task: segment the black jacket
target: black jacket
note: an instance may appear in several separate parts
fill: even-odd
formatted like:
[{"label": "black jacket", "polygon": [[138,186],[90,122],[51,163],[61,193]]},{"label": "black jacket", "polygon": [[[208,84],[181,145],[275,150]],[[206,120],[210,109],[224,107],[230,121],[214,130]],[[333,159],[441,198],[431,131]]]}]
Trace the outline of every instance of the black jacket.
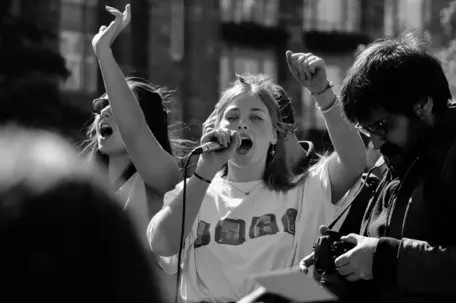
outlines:
[{"label": "black jacket", "polygon": [[374,280],[364,281],[358,295],[370,302],[456,302],[456,221],[454,217],[456,213],[456,110],[452,109],[436,117],[435,131],[427,147],[413,163],[401,181],[393,180],[390,173],[381,182],[381,190],[371,201],[365,214],[361,230],[362,235],[381,238],[374,254],[373,267]]}]

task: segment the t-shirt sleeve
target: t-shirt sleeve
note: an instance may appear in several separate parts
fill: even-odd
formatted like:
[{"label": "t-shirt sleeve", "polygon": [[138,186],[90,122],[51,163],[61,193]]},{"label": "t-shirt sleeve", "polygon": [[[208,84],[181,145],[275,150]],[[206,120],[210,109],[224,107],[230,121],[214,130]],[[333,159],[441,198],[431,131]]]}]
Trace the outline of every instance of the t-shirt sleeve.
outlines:
[{"label": "t-shirt sleeve", "polygon": [[[166,274],[177,274],[178,254],[171,256],[162,256],[154,252],[154,249],[152,245],[150,245],[151,241],[150,242],[152,232],[153,232],[155,221],[153,217],[149,224],[147,231],[147,235],[149,244],[152,251],[155,255],[159,266]],[[182,249],[182,254],[181,263],[183,263],[186,255],[188,255],[188,248],[193,246],[194,241],[196,240],[196,236],[194,231],[196,227],[194,223],[191,231],[185,240]],[[183,180],[172,190],[166,193],[164,197],[163,204],[163,208],[169,205],[182,190],[183,188]],[[197,222],[197,220],[194,221]]]},{"label": "t-shirt sleeve", "polygon": [[310,169],[308,178],[307,179],[307,186],[312,188],[325,200],[331,202],[331,186],[329,178],[329,164],[331,156],[325,158],[321,160],[317,163]]},{"label": "t-shirt sleeve", "polygon": [[302,199],[298,213],[296,229],[296,246],[292,264],[298,264],[300,260],[312,252],[313,246],[319,235],[319,227],[322,225],[328,225],[335,217],[338,212],[338,207],[331,203],[331,187],[329,179],[329,158],[325,157],[309,169],[305,178],[302,189],[303,190]]},{"label": "t-shirt sleeve", "polygon": [[334,154],[321,160],[310,169],[309,174],[306,181],[305,188],[308,194],[306,198],[314,203],[314,209],[317,208],[323,212],[325,220],[330,220],[335,217],[338,211],[344,203],[345,200],[344,197],[334,204],[331,202],[332,198],[331,191],[331,184],[329,176],[329,164],[332,157],[334,157]]}]

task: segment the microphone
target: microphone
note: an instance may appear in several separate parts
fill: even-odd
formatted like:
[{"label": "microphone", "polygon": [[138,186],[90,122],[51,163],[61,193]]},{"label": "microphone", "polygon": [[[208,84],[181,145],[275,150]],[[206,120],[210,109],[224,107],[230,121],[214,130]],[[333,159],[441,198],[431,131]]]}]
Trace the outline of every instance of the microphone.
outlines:
[{"label": "microphone", "polygon": [[225,148],[225,147],[217,142],[208,142],[199,146],[192,151],[192,154],[197,155],[207,152],[211,152],[221,150]]}]

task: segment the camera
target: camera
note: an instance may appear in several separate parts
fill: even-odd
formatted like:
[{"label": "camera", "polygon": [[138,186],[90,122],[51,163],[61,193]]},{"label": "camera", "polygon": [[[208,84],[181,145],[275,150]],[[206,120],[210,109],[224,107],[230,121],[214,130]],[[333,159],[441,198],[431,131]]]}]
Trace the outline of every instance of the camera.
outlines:
[{"label": "camera", "polygon": [[314,246],[314,267],[316,272],[320,274],[330,274],[336,272],[336,268],[334,262],[336,258],[356,246],[355,244],[342,241],[341,238],[342,234],[338,232],[330,230],[326,230],[326,235],[320,236]]}]

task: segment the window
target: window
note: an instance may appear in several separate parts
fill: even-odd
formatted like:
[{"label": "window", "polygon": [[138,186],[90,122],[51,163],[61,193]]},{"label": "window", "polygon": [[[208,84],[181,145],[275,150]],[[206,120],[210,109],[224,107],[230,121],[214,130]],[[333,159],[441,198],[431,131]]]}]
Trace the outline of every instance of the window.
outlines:
[{"label": "window", "polygon": [[13,0],[10,5],[9,8],[9,13],[14,16],[18,16],[20,14],[21,8],[21,4],[19,0]]},{"label": "window", "polygon": [[228,87],[235,78],[236,72],[237,74],[250,73],[263,73],[268,75],[275,80],[277,76],[277,68],[274,54],[272,52],[247,50],[234,50],[230,51],[225,51],[220,60],[219,87],[221,92]]},{"label": "window", "polygon": [[276,26],[278,22],[279,0],[220,0],[221,19],[225,22],[232,22],[236,23],[247,22],[252,22],[267,26]]},{"label": "window", "polygon": [[341,1],[327,0],[321,0],[317,2],[317,14],[315,15],[316,21],[317,29],[325,31],[331,31],[342,28],[342,6]]},{"label": "window", "polygon": [[60,36],[60,50],[65,59],[67,68],[70,72],[70,75],[66,81],[62,83],[61,88],[65,90],[80,91],[93,92],[96,90],[97,78],[97,63],[94,55],[92,49],[89,49],[91,46],[92,35],[85,35],[84,38],[81,32],[67,31],[61,31]]},{"label": "window", "polygon": [[423,25],[422,21],[423,21],[423,0],[400,0],[398,3],[398,14],[397,14],[399,22],[399,31],[402,31],[406,29],[413,28],[422,27]]},{"label": "window", "polygon": [[61,0],[62,3],[68,3],[81,5],[90,6],[96,6],[98,2],[97,0]]},{"label": "window", "polygon": [[93,53],[91,42],[95,28],[96,20],[97,0],[66,0],[62,2],[60,26],[61,24],[60,39],[60,51],[66,62],[66,68],[70,71],[70,75],[66,81],[61,84],[61,89],[71,91],[95,92],[97,88],[97,62]]},{"label": "window", "polygon": [[359,31],[360,27],[361,19],[361,5],[359,0],[347,0],[346,22],[346,31],[350,32],[354,32]]},{"label": "window", "polygon": [[[385,3],[385,15],[384,19],[385,27],[385,34],[396,34],[403,31],[407,29],[418,28],[423,27],[424,23],[425,13],[430,9],[424,9],[426,4],[425,0],[397,0],[397,2],[392,0],[386,0]],[[394,16],[396,16],[396,21],[394,17]]]},{"label": "window", "polygon": [[306,30],[331,31],[340,31],[355,32],[360,30],[360,17],[361,11],[360,0],[304,0],[303,5],[303,29]]},{"label": "window", "polygon": [[[316,108],[315,103],[311,95],[307,89],[303,87],[301,96],[302,100],[302,110],[300,119],[301,123],[300,127],[304,129],[320,129],[324,130],[326,127],[323,116],[320,111]],[[336,93],[340,88],[342,81],[342,71],[340,67],[333,65],[326,65],[327,78],[335,85],[333,89]]]},{"label": "window", "polygon": [[393,1],[396,1],[394,0],[385,0],[384,17],[384,33],[387,34],[392,34],[394,31],[394,6]]}]

